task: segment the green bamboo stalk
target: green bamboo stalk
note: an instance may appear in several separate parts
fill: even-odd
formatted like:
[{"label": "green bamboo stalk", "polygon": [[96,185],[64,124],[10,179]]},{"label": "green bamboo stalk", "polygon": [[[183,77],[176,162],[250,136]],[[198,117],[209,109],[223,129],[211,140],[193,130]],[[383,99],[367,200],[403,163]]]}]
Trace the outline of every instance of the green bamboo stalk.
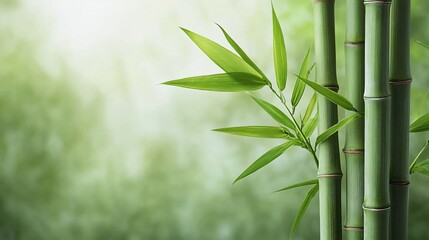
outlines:
[{"label": "green bamboo stalk", "polygon": [[364,185],[364,200],[363,204],[364,212],[364,240],[385,240],[389,239],[389,216],[390,212],[389,183],[390,143],[390,98],[388,77],[389,71],[389,42],[390,0],[365,0],[365,91],[364,95],[365,101],[365,142]]},{"label": "green bamboo stalk", "polygon": [[[362,204],[364,196],[364,188],[363,184],[364,172],[364,118],[359,118],[351,123],[346,130],[346,135],[344,151],[346,164],[346,216],[344,228],[346,232],[346,239],[351,240],[363,240],[363,215]],[[365,17],[363,0],[347,0],[346,40],[345,45],[347,92],[348,98],[360,112],[364,112],[364,103],[363,99],[364,85],[364,51],[365,29]]]},{"label": "green bamboo stalk", "polygon": [[391,42],[390,75],[390,81],[392,101],[391,110],[391,163],[390,178],[391,214],[391,226],[390,235],[392,240],[404,240],[408,239],[408,199],[410,178],[408,169],[409,163],[409,151],[410,97],[410,85],[411,81],[410,60],[410,0],[392,0],[391,27]]},{"label": "green bamboo stalk", "polygon": [[[318,158],[320,162],[318,173],[319,182],[320,220],[320,240],[336,240],[342,238],[341,220],[341,178],[342,176],[340,164],[338,134],[334,134],[321,144],[318,149]],[[335,30],[334,17],[334,0],[314,0],[315,38],[315,58],[317,71],[316,76],[320,84],[335,91],[338,90],[336,71]],[[318,128],[321,133],[338,122],[337,106],[325,98],[318,99],[319,124]]]}]

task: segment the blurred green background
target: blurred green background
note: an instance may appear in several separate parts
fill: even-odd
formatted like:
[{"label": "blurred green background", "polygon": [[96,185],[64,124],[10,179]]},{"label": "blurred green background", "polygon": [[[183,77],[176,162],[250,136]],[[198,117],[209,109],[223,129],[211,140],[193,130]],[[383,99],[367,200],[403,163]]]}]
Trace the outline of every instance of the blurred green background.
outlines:
[{"label": "blurred green background", "polygon": [[[307,188],[271,195],[272,191],[297,181],[314,177],[316,169],[305,151],[293,150],[257,173],[233,186],[232,182],[239,173],[265,151],[278,143],[271,140],[246,139],[209,132],[214,128],[239,125],[274,123],[244,94],[226,94],[185,90],[158,85],[162,81],[189,76],[219,72],[218,68],[197,49],[177,27],[183,26],[225,44],[225,40],[213,22],[222,24],[228,31],[269,75],[273,77],[271,41],[271,16],[270,1],[226,0],[165,0],[159,1],[121,0],[0,0],[0,240],[112,239],[147,240],[179,239],[192,240],[285,239]],[[312,1],[288,0],[274,2],[285,32],[291,76],[296,73],[307,49],[312,45]],[[428,234],[429,194],[427,187],[429,179],[419,176],[412,177],[410,212],[410,239],[426,239]],[[429,110],[428,88],[429,51],[412,42],[413,78],[412,119]],[[429,43],[428,16],[429,1],[413,0],[412,38]],[[317,239],[319,227],[317,201],[313,201],[294,239]],[[337,37],[339,82],[344,83],[344,1],[337,1]],[[415,155],[429,135],[416,134],[411,137],[411,157]],[[268,92],[262,91],[260,95],[270,99]]]}]

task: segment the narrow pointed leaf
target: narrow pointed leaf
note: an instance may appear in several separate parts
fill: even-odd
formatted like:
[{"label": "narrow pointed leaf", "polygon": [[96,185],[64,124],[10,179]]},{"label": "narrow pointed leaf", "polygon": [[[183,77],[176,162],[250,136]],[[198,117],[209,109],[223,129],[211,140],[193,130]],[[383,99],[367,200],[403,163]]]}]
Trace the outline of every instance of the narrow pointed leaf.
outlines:
[{"label": "narrow pointed leaf", "polygon": [[302,182],[295,184],[289,186],[275,191],[276,192],[278,192],[288,190],[299,187],[311,185],[318,184],[318,179],[313,179],[311,180],[310,180]]},{"label": "narrow pointed leaf", "polygon": [[302,130],[304,134],[308,137],[312,135],[314,131],[318,124],[318,113],[316,113],[316,115],[312,118],[304,125],[303,130]]},{"label": "narrow pointed leaf", "polygon": [[290,234],[289,239],[292,239],[308,207],[311,201],[319,190],[319,185],[317,184],[312,188],[310,189],[305,198],[299,210],[297,215],[294,220]]},{"label": "narrow pointed leaf", "polygon": [[244,172],[240,174],[240,176],[235,179],[233,183],[235,183],[241,179],[251,174],[265,166],[277,158],[281,155],[289,148],[294,145],[295,145],[299,144],[295,141],[294,140],[290,141],[275,147],[270,150],[257,159],[254,163],[249,166]]},{"label": "narrow pointed leaf", "polygon": [[238,56],[232,52],[215,42],[200,35],[186,29],[182,28],[182,29],[197,46],[216,64],[222,69],[226,72],[244,72],[252,74],[257,76],[262,77],[255,69]]},{"label": "narrow pointed leaf", "polygon": [[164,82],[163,84],[180,87],[201,90],[224,92],[250,91],[259,89],[266,85],[266,82],[259,77],[246,73],[222,73],[224,74],[219,74],[199,76],[186,78]]},{"label": "narrow pointed leaf", "polygon": [[415,120],[410,126],[410,132],[421,132],[428,131],[429,129],[429,113],[428,113],[424,115]]},{"label": "narrow pointed leaf", "polygon": [[417,172],[427,176],[429,176],[429,169],[424,167],[418,167],[414,168],[415,172]]},{"label": "narrow pointed leaf", "polygon": [[315,107],[315,106],[317,102],[317,95],[318,94],[314,93],[308,105],[304,116],[302,120],[303,125],[305,125],[305,124],[311,116]]},{"label": "narrow pointed leaf", "polygon": [[420,41],[416,41],[417,43],[426,48],[429,49],[429,45],[424,43]]},{"label": "narrow pointed leaf", "polygon": [[346,118],[345,118],[336,124],[332,126],[318,136],[316,140],[316,146],[318,145],[327,139],[332,135],[351,122],[357,118],[361,117],[361,115],[357,113],[356,113],[352,115]]},{"label": "narrow pointed leaf", "polygon": [[428,159],[421,161],[417,163],[414,167],[412,172],[414,172],[414,169],[418,167],[422,167],[428,165],[429,165],[429,159]]},{"label": "narrow pointed leaf", "polygon": [[[297,106],[300,101],[305,90],[306,85],[301,79],[297,77],[295,85],[293,91],[291,101],[291,103],[294,109]],[[308,68],[308,65],[310,57],[310,50],[312,49],[308,49],[307,53],[303,61],[299,74],[300,77],[307,79],[310,72]]]},{"label": "narrow pointed leaf", "polygon": [[221,30],[223,33],[226,39],[229,43],[240,56],[243,60],[251,66],[262,76],[266,79],[268,80],[264,73],[260,69],[250,58],[245,52],[237,43],[225,30],[221,25],[217,24],[216,24]]},{"label": "narrow pointed leaf", "polygon": [[347,110],[357,112],[359,111],[355,109],[353,105],[348,99],[341,95],[327,88],[307,79],[297,76],[299,78],[312,88],[317,92],[325,97],[332,102],[342,107]]},{"label": "narrow pointed leaf", "polygon": [[284,113],[275,106],[261,99],[254,96],[251,96],[257,104],[261,107],[275,120],[279,123],[291,129],[294,129],[295,127],[293,121]]},{"label": "narrow pointed leaf", "polygon": [[286,50],[283,33],[278,19],[273,6],[272,7],[272,11],[273,31],[273,46],[274,62],[276,77],[277,85],[280,90],[284,90],[286,85],[287,77],[287,61]]},{"label": "narrow pointed leaf", "polygon": [[213,131],[242,136],[252,137],[265,138],[288,138],[289,136],[286,132],[284,128],[280,127],[272,126],[243,126],[239,127],[235,127],[225,128],[214,129]]}]

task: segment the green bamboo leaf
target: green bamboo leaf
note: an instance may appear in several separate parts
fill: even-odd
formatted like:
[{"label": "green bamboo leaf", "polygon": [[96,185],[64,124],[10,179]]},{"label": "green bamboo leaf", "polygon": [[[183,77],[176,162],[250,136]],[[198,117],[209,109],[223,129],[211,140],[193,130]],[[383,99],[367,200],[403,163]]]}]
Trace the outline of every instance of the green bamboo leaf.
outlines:
[{"label": "green bamboo leaf", "polygon": [[318,114],[316,111],[316,115],[312,118],[304,125],[302,130],[305,135],[306,136],[308,137],[312,135],[314,131],[318,124]]},{"label": "green bamboo leaf", "polygon": [[274,62],[276,77],[277,85],[280,90],[284,90],[286,85],[287,77],[287,59],[286,50],[283,33],[278,19],[273,6],[272,7],[272,11],[273,31],[273,46]]},{"label": "green bamboo leaf", "polygon": [[317,102],[317,95],[315,92],[310,100],[309,105],[308,105],[304,116],[302,120],[302,124],[305,125],[305,124],[311,116],[315,107],[315,106]]},{"label": "green bamboo leaf", "polygon": [[428,165],[429,165],[429,159],[427,159],[422,161],[421,161],[417,163],[414,167],[412,172],[416,171],[414,169],[418,167],[422,167]]},{"label": "green bamboo leaf", "polygon": [[256,70],[242,59],[232,52],[213,41],[195,33],[184,28],[181,28],[198,47],[216,64],[222,69],[226,72],[242,72],[249,73],[256,76],[263,77]]},{"label": "green bamboo leaf", "polygon": [[303,81],[309,86],[314,89],[314,90],[328,99],[332,102],[342,107],[347,110],[358,112],[358,110],[354,108],[353,104],[346,98],[343,96],[327,88],[307,79],[297,76],[299,78]]},{"label": "green bamboo leaf", "polygon": [[351,122],[357,118],[361,117],[361,115],[357,113],[356,113],[352,115],[346,118],[345,118],[336,124],[332,126],[318,136],[316,140],[316,146],[318,145],[327,139],[332,135]]},{"label": "green bamboo leaf", "polygon": [[319,190],[319,185],[317,184],[312,188],[310,189],[305,198],[299,210],[297,215],[294,220],[290,234],[289,239],[292,239],[302,219],[302,218],[306,211],[311,201]]},{"label": "green bamboo leaf", "polygon": [[414,168],[415,172],[417,172],[427,176],[429,176],[429,169],[424,167],[418,167]]},{"label": "green bamboo leaf", "polygon": [[424,115],[415,120],[410,126],[410,132],[421,132],[428,131],[429,129],[429,113],[428,113]]},{"label": "green bamboo leaf", "polygon": [[[305,83],[298,78],[296,80],[291,99],[291,103],[293,107],[294,110],[300,101],[305,90]],[[310,72],[308,66],[309,61],[310,57],[310,53],[311,49],[308,49],[307,53],[304,59],[300,69],[299,76],[306,79],[308,78]]]},{"label": "green bamboo leaf", "polygon": [[225,30],[222,26],[216,23],[216,25],[220,28],[224,35],[226,39],[229,43],[234,49],[241,57],[241,58],[256,70],[264,79],[268,80],[264,73],[260,69],[250,58],[245,52],[237,43]]},{"label": "green bamboo leaf", "polygon": [[180,87],[201,90],[224,92],[250,91],[259,89],[266,85],[266,82],[259,77],[246,73],[224,73],[220,74],[216,74],[192,77],[169,81],[162,83],[163,84]]},{"label": "green bamboo leaf", "polygon": [[284,113],[275,106],[261,99],[251,95],[251,96],[257,104],[261,107],[275,120],[279,123],[291,129],[292,129],[296,128],[292,120]]},{"label": "green bamboo leaf", "polygon": [[429,45],[424,43],[420,41],[416,41],[417,43],[426,48],[429,49]]},{"label": "green bamboo leaf", "polygon": [[297,141],[293,140],[291,141],[290,141],[275,147],[270,150],[261,156],[242,173],[234,180],[233,184],[247,176],[251,174],[265,166],[277,158],[284,153],[287,149],[291,147],[291,146],[298,145]]},{"label": "green bamboo leaf", "polygon": [[212,130],[215,131],[230,134],[242,136],[252,137],[265,138],[288,138],[289,136],[285,130],[285,129],[281,127],[271,126],[242,126],[238,127],[222,128]]},{"label": "green bamboo leaf", "polygon": [[318,179],[311,179],[313,180],[309,180],[305,181],[295,184],[289,186],[275,191],[276,192],[278,192],[288,190],[299,187],[311,185],[318,184]]}]

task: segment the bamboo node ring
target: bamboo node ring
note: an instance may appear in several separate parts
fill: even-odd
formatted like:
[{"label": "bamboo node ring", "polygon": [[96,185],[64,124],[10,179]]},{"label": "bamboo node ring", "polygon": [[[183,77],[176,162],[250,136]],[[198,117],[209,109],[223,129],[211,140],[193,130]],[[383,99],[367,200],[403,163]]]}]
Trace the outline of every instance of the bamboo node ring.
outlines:
[{"label": "bamboo node ring", "polygon": [[376,212],[380,212],[390,210],[391,206],[386,207],[382,208],[374,208],[363,206],[361,207],[365,210]]},{"label": "bamboo node ring", "polygon": [[360,155],[364,154],[364,149],[343,149],[343,153],[345,154],[356,155]]},{"label": "bamboo node ring", "polygon": [[357,227],[349,226],[345,226],[342,228],[346,231],[363,231],[364,229],[364,227],[360,227],[359,225],[359,227],[355,226]]},{"label": "bamboo node ring", "polygon": [[365,0],[364,3],[365,4],[389,4],[389,5],[391,4],[391,0],[372,0],[374,1],[369,0]]},{"label": "bamboo node ring", "polygon": [[370,97],[364,96],[365,101],[366,100],[379,101],[380,101],[388,99],[392,98],[391,97],[389,94],[388,96],[376,97]]},{"label": "bamboo node ring", "polygon": [[389,82],[391,85],[404,85],[411,84],[412,80],[412,78],[407,78],[409,79],[390,79]]},{"label": "bamboo node ring", "polygon": [[337,85],[325,85],[323,86],[333,91],[338,92],[339,90],[339,86]]},{"label": "bamboo node ring", "polygon": [[410,185],[410,181],[407,181],[403,182],[390,182],[391,187],[399,188],[400,187],[408,187]]},{"label": "bamboo node ring", "polygon": [[345,47],[346,46],[353,47],[363,47],[365,46],[365,42],[363,41],[357,41],[355,42],[351,41],[348,41],[344,42]]},{"label": "bamboo node ring", "polygon": [[341,177],[344,175],[341,173],[333,173],[331,174],[318,174],[318,178],[332,178]]}]

